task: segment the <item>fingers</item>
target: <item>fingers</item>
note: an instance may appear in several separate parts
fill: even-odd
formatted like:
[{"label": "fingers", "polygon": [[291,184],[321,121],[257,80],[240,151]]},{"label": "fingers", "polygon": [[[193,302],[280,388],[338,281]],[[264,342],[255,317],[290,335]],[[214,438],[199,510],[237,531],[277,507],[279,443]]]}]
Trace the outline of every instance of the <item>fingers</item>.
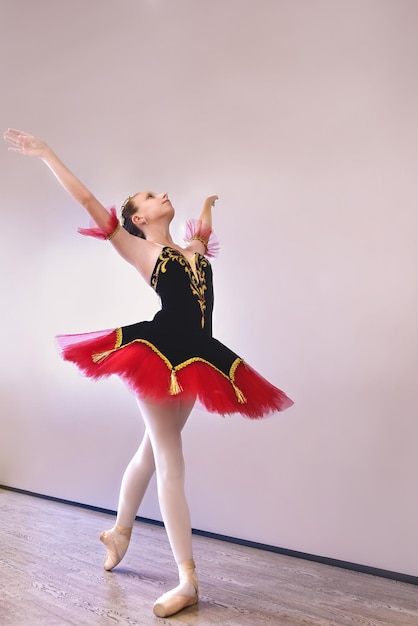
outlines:
[{"label": "fingers", "polygon": [[21,151],[22,147],[21,142],[12,138],[4,137],[4,139],[15,147],[8,147],[8,150],[16,152]]},{"label": "fingers", "polygon": [[4,140],[15,145],[19,143],[19,132],[13,129],[8,129],[4,134],[3,136]]},{"label": "fingers", "polygon": [[17,139],[20,133],[21,132],[16,129],[7,129],[4,134],[4,138],[13,139]]},{"label": "fingers", "polygon": [[31,136],[24,132],[17,129],[13,129],[9,128],[5,132],[3,136],[4,140],[8,141],[10,143],[17,145],[21,144],[24,139],[28,138],[32,137]]},{"label": "fingers", "polygon": [[14,145],[18,145],[18,140],[14,138],[9,136],[5,133],[3,137],[5,141]]},{"label": "fingers", "polygon": [[24,132],[17,129],[13,129],[9,128],[3,135],[4,140],[13,146],[8,148],[8,151],[17,153],[22,154],[30,154],[30,150],[31,144],[34,138],[30,135]]},{"label": "fingers", "polygon": [[28,133],[25,132],[17,129],[12,128],[8,128],[5,133],[6,134],[8,134],[16,136],[28,136]]}]

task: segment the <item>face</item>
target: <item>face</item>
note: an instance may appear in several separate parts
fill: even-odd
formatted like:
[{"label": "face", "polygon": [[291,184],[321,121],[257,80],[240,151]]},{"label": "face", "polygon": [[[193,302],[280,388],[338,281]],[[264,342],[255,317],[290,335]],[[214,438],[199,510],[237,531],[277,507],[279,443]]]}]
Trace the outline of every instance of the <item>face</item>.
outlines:
[{"label": "face", "polygon": [[154,192],[149,191],[145,192],[139,192],[134,198],[137,211],[133,217],[134,224],[137,220],[139,228],[144,224],[164,218],[172,219],[174,215],[174,210],[166,192],[158,194]]}]

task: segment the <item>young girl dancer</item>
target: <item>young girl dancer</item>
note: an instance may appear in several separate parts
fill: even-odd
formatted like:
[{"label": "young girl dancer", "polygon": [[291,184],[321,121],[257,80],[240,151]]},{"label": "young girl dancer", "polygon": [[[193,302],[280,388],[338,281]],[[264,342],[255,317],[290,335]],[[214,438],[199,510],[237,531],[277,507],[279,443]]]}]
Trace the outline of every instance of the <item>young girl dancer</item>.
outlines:
[{"label": "young girl dancer", "polygon": [[145,436],[123,475],[115,527],[101,533],[100,538],[107,550],[103,568],[110,571],[121,561],[128,547],[134,520],[152,475],[156,472],[160,508],[179,575],[179,585],[161,596],[154,604],[154,613],[160,617],[166,617],[198,602],[198,584],[193,557],[190,515],[184,489],[184,467],[181,432],[197,399],[207,411],[223,415],[239,413],[250,418],[259,418],[269,413],[286,409],[293,404],[286,394],[263,378],[234,352],[212,337],[213,288],[211,267],[208,259],[217,253],[218,245],[212,230],[212,208],[218,196],[207,197],[198,220],[190,220],[187,225],[186,247],[173,242],[169,228],[175,212],[167,193],[139,192],[128,198],[121,207],[122,228],[113,208],[109,212],[62,162],[45,142],[22,131],[10,129],[4,133],[4,139],[11,144],[10,151],[40,158],[50,169],[69,194],[84,207],[96,224],[96,228],[80,229],[80,233],[108,240],[122,257],[136,268],[142,277],[161,297],[161,309],[152,320],[104,331],[58,337],[64,359],[74,362],[84,374],[94,379],[117,374],[135,392],[145,425]]}]

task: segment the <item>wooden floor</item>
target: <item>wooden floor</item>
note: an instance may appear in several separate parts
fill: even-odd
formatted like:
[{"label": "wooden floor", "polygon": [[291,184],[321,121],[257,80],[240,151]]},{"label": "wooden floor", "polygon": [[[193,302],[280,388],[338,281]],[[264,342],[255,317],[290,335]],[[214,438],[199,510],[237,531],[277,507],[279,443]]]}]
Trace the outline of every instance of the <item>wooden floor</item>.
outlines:
[{"label": "wooden floor", "polygon": [[101,568],[105,549],[97,539],[99,532],[113,524],[113,517],[106,514],[0,489],[0,626],[61,626],[178,624],[198,626],[256,626],[268,624],[295,626],[317,625],[322,626],[411,626],[418,625],[418,588],[412,585],[201,537],[194,537],[194,546],[200,581],[200,604],[168,619],[157,619],[152,612],[152,603],[165,590],[176,584],[176,576],[164,529],[153,525],[136,523],[130,549],[121,565],[113,572],[106,572]]}]

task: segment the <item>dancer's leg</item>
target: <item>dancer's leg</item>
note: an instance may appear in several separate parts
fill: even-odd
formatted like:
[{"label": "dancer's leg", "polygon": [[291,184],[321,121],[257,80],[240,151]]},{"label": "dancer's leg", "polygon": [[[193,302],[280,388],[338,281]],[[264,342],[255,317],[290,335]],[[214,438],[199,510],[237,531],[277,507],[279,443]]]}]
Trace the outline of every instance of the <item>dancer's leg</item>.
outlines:
[{"label": "dancer's leg", "polygon": [[181,433],[193,406],[194,402],[190,401],[172,400],[166,403],[140,402],[141,411],[144,419],[153,450],[156,468],[159,502],[162,515],[172,551],[179,569],[180,584],[174,589],[166,593],[158,599],[154,606],[154,612],[162,618],[173,614],[186,607],[196,603],[198,598],[197,579],[195,572],[192,551],[192,541],[190,515],[185,495],[184,484],[185,473],[182,446]]},{"label": "dancer's leg", "polygon": [[181,432],[193,407],[194,402],[177,401],[171,400],[165,403],[156,403],[140,400],[139,404],[153,450],[157,474],[158,495],[161,512],[174,557],[177,564],[192,558],[191,524],[189,510],[185,495],[184,484],[185,472],[182,445]]},{"label": "dancer's leg", "polygon": [[137,451],[125,470],[121,485],[116,522],[114,527],[101,533],[100,538],[107,548],[107,552],[104,561],[105,570],[111,570],[121,561],[127,550],[129,543],[133,524],[138,510],[155,469],[154,457],[148,433],[146,431],[142,441]]},{"label": "dancer's leg", "polygon": [[132,527],[140,505],[142,501],[150,481],[155,471],[155,465],[153,451],[147,431],[146,430],[143,439],[137,451],[125,470],[122,480],[119,498],[116,524],[126,527]]}]

